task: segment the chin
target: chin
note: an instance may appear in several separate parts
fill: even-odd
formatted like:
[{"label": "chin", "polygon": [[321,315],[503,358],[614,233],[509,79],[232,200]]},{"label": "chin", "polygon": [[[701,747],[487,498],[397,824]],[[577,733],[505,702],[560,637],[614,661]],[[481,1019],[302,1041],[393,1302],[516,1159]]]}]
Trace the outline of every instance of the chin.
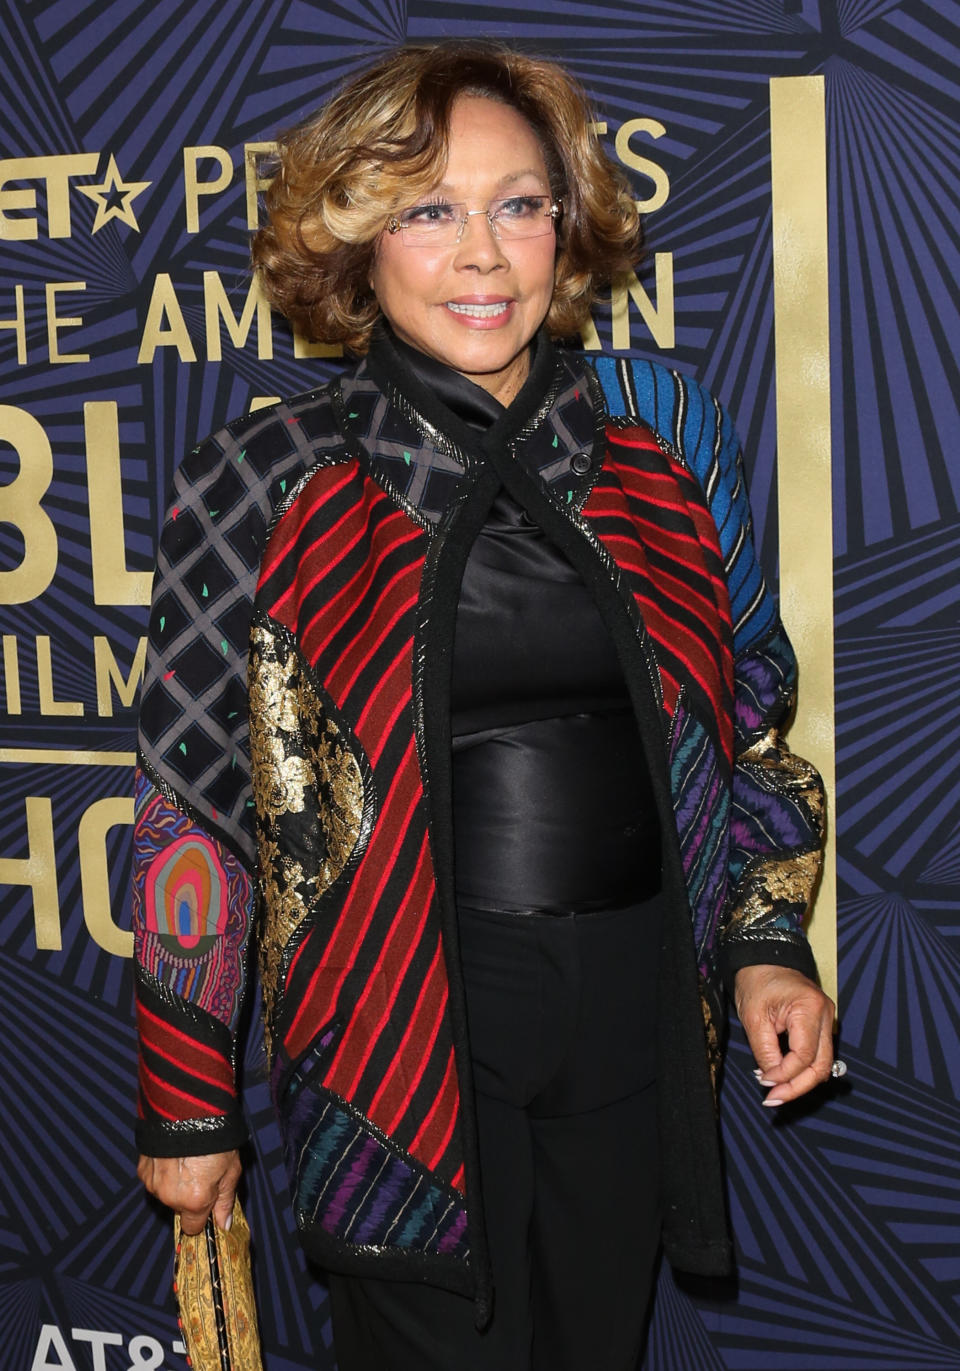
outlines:
[{"label": "chin", "polygon": [[499,340],[478,338],[472,345],[449,346],[440,358],[449,366],[466,373],[479,375],[500,373],[506,370],[529,345],[530,340],[506,339]]}]

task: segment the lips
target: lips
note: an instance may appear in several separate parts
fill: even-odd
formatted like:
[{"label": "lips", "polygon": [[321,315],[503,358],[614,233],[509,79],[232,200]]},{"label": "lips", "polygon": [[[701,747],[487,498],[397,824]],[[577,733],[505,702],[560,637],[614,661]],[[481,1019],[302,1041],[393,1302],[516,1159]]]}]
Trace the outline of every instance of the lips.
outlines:
[{"label": "lips", "polygon": [[464,329],[475,331],[485,331],[497,330],[508,325],[513,318],[517,307],[516,297],[489,295],[476,293],[445,301],[444,307],[449,317],[453,318]]}]

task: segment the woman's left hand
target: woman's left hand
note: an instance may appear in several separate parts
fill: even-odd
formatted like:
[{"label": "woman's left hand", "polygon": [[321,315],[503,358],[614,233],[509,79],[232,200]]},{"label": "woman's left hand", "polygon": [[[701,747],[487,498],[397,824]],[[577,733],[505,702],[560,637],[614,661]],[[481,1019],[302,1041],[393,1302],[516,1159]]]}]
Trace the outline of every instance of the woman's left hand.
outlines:
[{"label": "woman's left hand", "polygon": [[[803,1095],[829,1077],[834,1055],[833,1038],[835,1006],[816,984],[798,971],[773,965],[757,965],[739,969],[735,976],[734,995],[737,1012],[758,1065],[761,1084],[773,1086],[763,1102],[765,1106],[775,1106]],[[784,1055],[777,1040],[783,1032],[787,1034],[788,1050]]]}]

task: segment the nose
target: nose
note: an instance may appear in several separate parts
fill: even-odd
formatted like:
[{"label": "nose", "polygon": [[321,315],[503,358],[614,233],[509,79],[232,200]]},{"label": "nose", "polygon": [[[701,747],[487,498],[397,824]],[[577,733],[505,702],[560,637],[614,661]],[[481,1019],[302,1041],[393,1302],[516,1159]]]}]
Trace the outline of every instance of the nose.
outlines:
[{"label": "nose", "polygon": [[495,234],[493,225],[485,211],[474,211],[467,214],[456,250],[455,266],[466,268],[473,268],[483,271],[493,270],[507,264],[500,239]]}]

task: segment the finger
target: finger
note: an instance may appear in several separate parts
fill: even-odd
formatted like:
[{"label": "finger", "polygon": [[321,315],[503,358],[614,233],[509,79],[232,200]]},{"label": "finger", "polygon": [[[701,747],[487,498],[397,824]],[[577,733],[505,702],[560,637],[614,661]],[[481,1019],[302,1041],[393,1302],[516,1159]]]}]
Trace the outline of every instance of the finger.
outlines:
[{"label": "finger", "polygon": [[814,1053],[804,1051],[800,1052],[789,1051],[784,1057],[776,1074],[778,1078],[776,1084],[785,1085],[798,1079],[804,1072],[811,1071],[816,1075],[814,1064],[816,1058]]},{"label": "finger", "polygon": [[793,1079],[803,1070],[818,1063],[825,1051],[824,1035],[828,1022],[833,1023],[827,1011],[833,1007],[819,991],[815,996],[806,996],[796,1000],[787,1006],[782,1022],[787,1034],[788,1050],[783,1059],[777,1079],[782,1082]]},{"label": "finger", "polygon": [[210,1158],[190,1158],[178,1159],[176,1181],[172,1176],[168,1195],[164,1196],[165,1202],[179,1213],[183,1230],[190,1236],[202,1230],[218,1197],[218,1183],[216,1175],[209,1172]]},{"label": "finger", "polygon": [[826,1081],[830,1076],[835,1053],[835,1044],[833,1028],[833,1018],[832,1013],[829,1018],[825,1017],[821,1024],[821,1031],[818,1051],[813,1066],[819,1082]]},{"label": "finger", "polygon": [[182,1232],[190,1236],[197,1235],[202,1231],[213,1208],[212,1204],[201,1208],[179,1208],[179,1214]]},{"label": "finger", "polygon": [[764,1105],[774,1106],[807,1093],[829,1077],[833,1058],[832,1015],[825,1015],[821,1021],[816,1051],[812,1061],[805,1060],[802,1052],[789,1052],[783,1060],[783,1078],[763,1101]]},{"label": "finger", "polygon": [[224,1230],[229,1230],[232,1220],[236,1191],[236,1184],[222,1187],[216,1202],[213,1207],[213,1214],[214,1220],[218,1227]]},{"label": "finger", "polygon": [[781,1081],[793,1080],[805,1070],[812,1067],[817,1058],[820,1047],[821,1027],[819,1017],[814,1017],[806,1011],[792,1016],[788,1028],[788,1051],[783,1060],[781,1067]]},{"label": "finger", "polygon": [[813,1089],[822,1080],[811,1065],[801,1069],[799,1074],[786,1082],[776,1085],[769,1093],[762,1102],[764,1107],[775,1107],[799,1097]]},{"label": "finger", "polygon": [[783,1060],[776,1028],[772,1021],[764,1015],[752,1020],[742,1021],[749,1045],[758,1066],[762,1080],[773,1080],[780,1069]]}]

